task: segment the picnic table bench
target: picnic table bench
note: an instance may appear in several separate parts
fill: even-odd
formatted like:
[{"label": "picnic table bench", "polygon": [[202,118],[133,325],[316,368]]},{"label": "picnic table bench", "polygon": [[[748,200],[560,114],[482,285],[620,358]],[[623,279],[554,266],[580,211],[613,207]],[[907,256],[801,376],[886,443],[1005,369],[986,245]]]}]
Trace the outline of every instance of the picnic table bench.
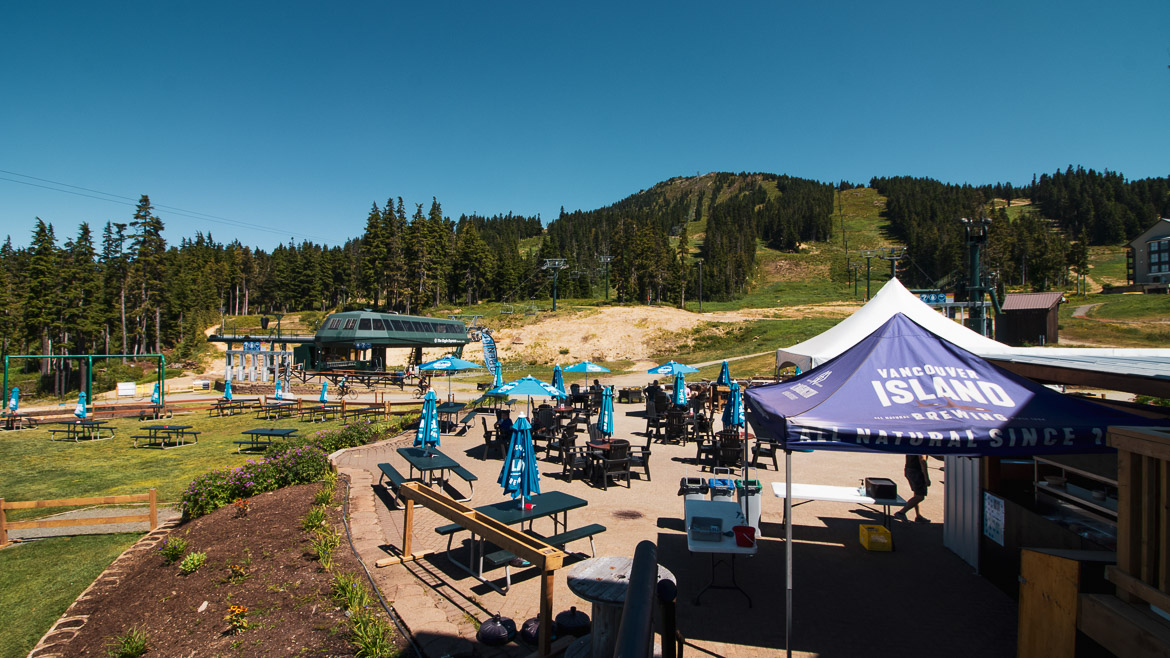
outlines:
[{"label": "picnic table bench", "polygon": [[232,415],[237,412],[248,411],[255,405],[259,404],[259,398],[240,398],[224,399],[222,398],[215,401],[214,406],[209,408],[209,417],[213,416],[219,416]]},{"label": "picnic table bench", "polygon": [[39,425],[36,416],[19,413],[15,413],[5,412],[2,416],[2,422],[0,422],[0,429],[9,430],[15,430],[35,428]]},{"label": "picnic table bench", "polygon": [[[71,421],[60,421],[55,423],[64,427],[49,429],[51,439],[56,439],[58,434],[64,434],[64,439],[79,442],[83,439],[88,440],[96,440],[114,438],[116,430],[112,427],[106,427],[107,421],[95,420],[75,420]],[[102,431],[108,431],[110,436],[102,436]]]},{"label": "picnic table bench", "polygon": [[307,421],[316,421],[318,422],[328,420],[331,418],[336,418],[340,409],[340,404],[321,404],[300,408],[298,414],[300,419],[305,420],[307,415]]},{"label": "picnic table bench", "polygon": [[347,407],[341,414],[343,421],[349,421],[350,419],[365,418],[376,420],[385,417],[386,411],[384,405],[372,405],[361,407]]},{"label": "picnic table bench", "polygon": [[142,447],[158,447],[162,449],[168,449],[167,441],[174,441],[174,445],[168,447],[178,447],[186,444],[189,437],[192,443],[197,443],[200,432],[191,430],[192,426],[188,425],[147,425],[139,428],[147,433],[130,436],[134,441],[134,447],[139,448],[138,441],[142,440],[146,442]]}]

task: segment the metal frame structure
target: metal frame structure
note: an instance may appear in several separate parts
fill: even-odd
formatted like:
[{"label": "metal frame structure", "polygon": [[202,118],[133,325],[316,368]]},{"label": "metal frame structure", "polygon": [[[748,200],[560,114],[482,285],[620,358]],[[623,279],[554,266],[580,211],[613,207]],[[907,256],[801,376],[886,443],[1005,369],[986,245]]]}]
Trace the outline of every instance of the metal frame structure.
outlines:
[{"label": "metal frame structure", "polygon": [[3,388],[5,401],[9,398],[10,392],[8,384],[9,360],[14,359],[76,358],[78,359],[87,359],[85,390],[87,400],[92,405],[92,386],[93,360],[103,358],[123,358],[127,357],[135,359],[154,358],[159,360],[157,382],[159,386],[159,406],[165,406],[165,381],[166,359],[165,355],[159,354],[102,354],[92,355],[58,354],[56,355],[5,355],[4,360]]}]

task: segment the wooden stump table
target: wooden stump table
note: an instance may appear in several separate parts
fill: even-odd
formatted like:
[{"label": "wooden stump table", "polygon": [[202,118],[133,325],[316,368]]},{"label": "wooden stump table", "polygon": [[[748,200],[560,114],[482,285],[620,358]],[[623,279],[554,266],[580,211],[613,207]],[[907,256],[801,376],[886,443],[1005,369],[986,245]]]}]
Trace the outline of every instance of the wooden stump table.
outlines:
[{"label": "wooden stump table", "polygon": [[[566,579],[570,591],[592,604],[592,624],[591,633],[570,647],[565,657],[590,655],[596,658],[612,656],[614,652],[633,561],[630,557],[597,557],[582,561],[571,568]],[[675,576],[667,569],[659,564],[657,580],[675,580]],[[591,650],[589,654],[582,653],[587,645]]]}]

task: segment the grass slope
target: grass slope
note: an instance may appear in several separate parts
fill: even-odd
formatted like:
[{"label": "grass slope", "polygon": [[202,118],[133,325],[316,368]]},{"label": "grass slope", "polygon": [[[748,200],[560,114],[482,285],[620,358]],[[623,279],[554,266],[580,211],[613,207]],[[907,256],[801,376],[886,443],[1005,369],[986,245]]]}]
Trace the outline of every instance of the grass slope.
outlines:
[{"label": "grass slope", "polygon": [[137,533],[117,534],[51,538],[17,545],[0,551],[0,658],[17,658],[27,655],[41,637],[80,594],[116,558],[142,535]]}]

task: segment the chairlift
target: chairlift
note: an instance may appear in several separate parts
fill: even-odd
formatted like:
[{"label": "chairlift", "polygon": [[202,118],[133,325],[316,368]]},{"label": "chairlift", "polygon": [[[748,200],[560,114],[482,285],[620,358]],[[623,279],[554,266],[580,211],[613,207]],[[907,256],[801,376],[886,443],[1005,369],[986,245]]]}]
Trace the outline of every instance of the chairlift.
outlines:
[{"label": "chairlift", "polygon": [[514,305],[510,304],[505,304],[501,310],[500,309],[500,314],[507,315],[511,315],[515,313]]},{"label": "chairlift", "polygon": [[525,309],[525,315],[537,315],[538,311],[537,305],[533,300]]}]

